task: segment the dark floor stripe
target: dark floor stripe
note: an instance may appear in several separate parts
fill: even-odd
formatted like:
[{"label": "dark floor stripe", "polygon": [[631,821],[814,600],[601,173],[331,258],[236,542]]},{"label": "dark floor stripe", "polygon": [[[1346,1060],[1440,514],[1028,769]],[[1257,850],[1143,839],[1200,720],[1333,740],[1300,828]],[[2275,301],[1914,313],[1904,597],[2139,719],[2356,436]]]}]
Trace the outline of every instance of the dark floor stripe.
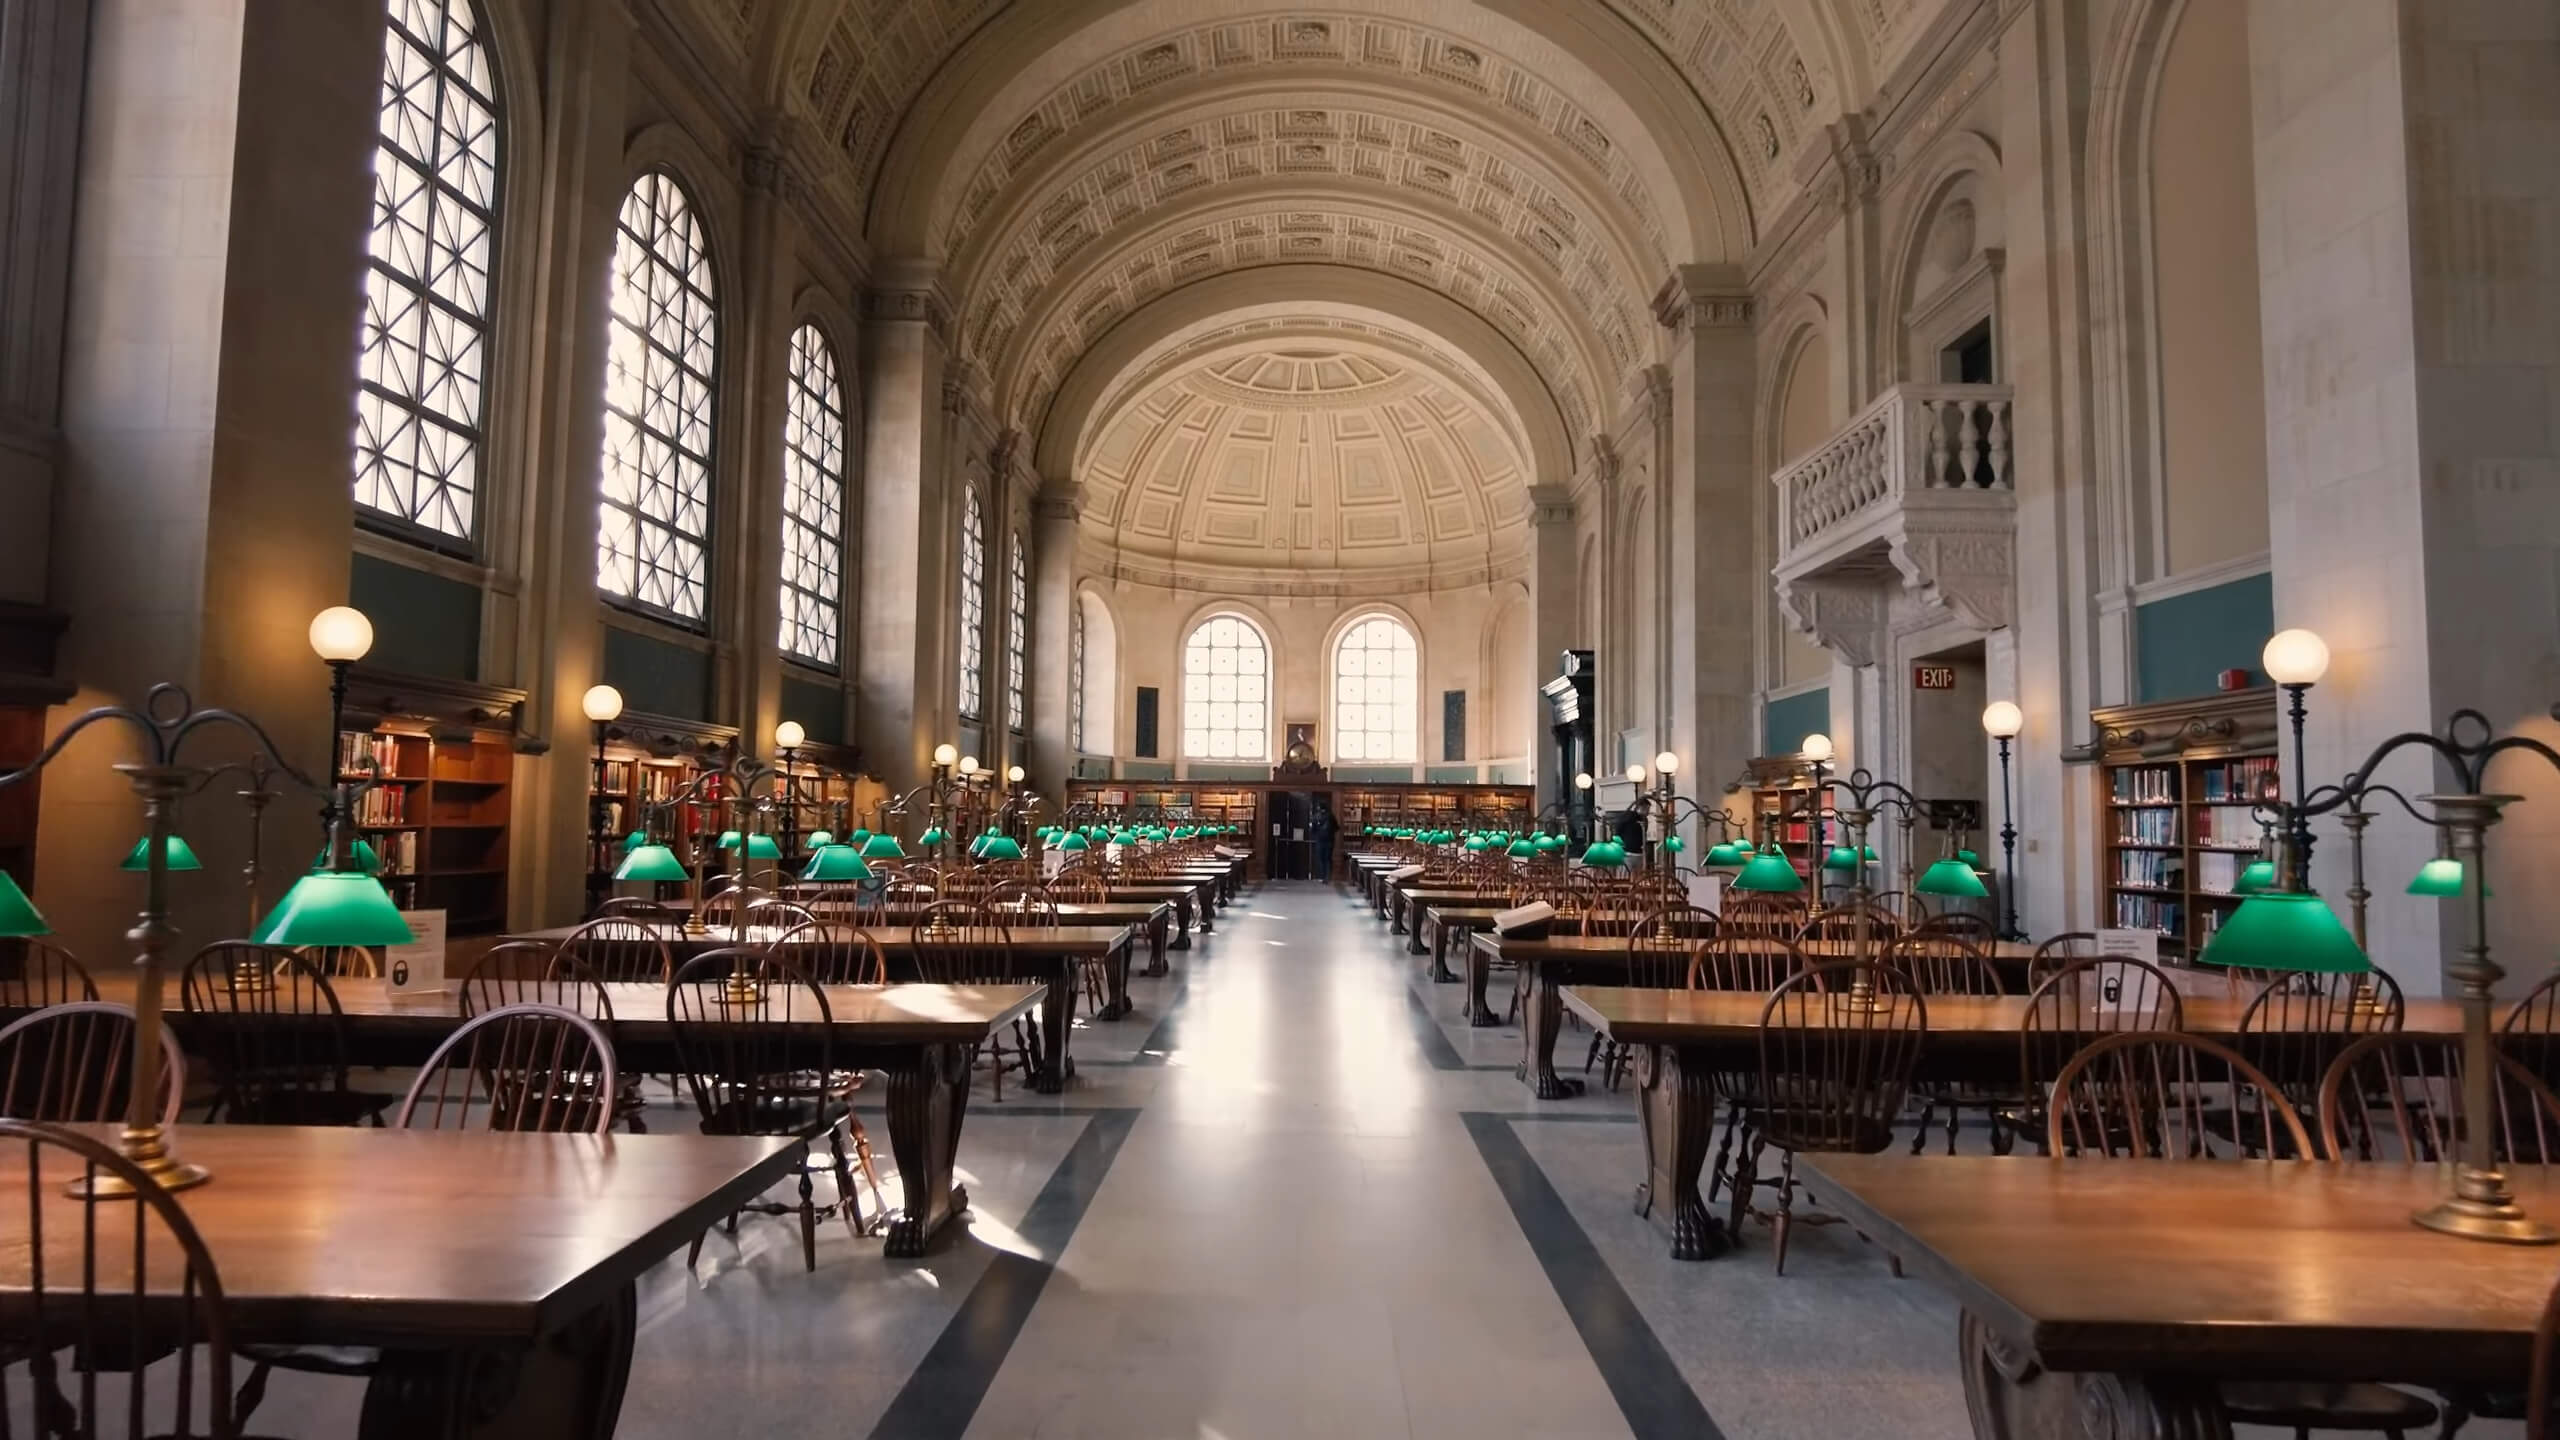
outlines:
[{"label": "dark floor stripe", "polygon": [[1026,1213],[1016,1232],[1046,1260],[1003,1251],[997,1254],[872,1430],[873,1440],[960,1440],[1055,1268],[1054,1258],[1064,1251],[1140,1112],[1133,1108],[1099,1109]]},{"label": "dark floor stripe", "polygon": [[1408,1000],[1408,1011],[1417,1041],[1428,1063],[1436,1070],[1463,1070],[1469,1067],[1450,1041],[1422,995],[1408,987],[1405,992]]},{"label": "dark floor stripe", "polygon": [[1641,1116],[1630,1112],[1573,1112],[1527,1111],[1523,1112],[1470,1112],[1511,1123],[1568,1123],[1634,1125],[1641,1123]]},{"label": "dark floor stripe", "polygon": [[1461,1117],[1637,1440],[1725,1440],[1723,1436],[1651,1328],[1503,1115],[1465,1111]]}]

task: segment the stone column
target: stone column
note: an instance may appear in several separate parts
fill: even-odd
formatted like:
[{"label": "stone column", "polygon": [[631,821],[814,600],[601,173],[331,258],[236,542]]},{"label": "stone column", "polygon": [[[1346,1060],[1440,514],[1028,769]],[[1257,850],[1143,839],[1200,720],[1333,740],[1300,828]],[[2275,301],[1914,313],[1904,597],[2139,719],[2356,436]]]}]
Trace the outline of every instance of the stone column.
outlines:
[{"label": "stone column", "polygon": [[771,759],[773,728],[780,718],[781,665],[779,631],[783,510],[783,430],[799,229],[781,140],[770,137],[746,153],[745,288],[734,343],[743,424],[737,473],[722,477],[719,487],[732,501],[723,513],[743,517],[720,547],[721,594],[727,602],[714,608],[719,653],[732,659],[719,679],[727,713],[738,718],[744,751]]},{"label": "stone column", "polygon": [[[1580,585],[1576,555],[1578,529],[1571,488],[1565,484],[1547,483],[1530,488],[1532,536],[1530,557],[1533,653],[1530,674],[1534,684],[1543,685],[1560,673],[1563,654],[1586,643],[1575,631]],[[1542,696],[1533,700],[1528,749],[1539,806],[1571,798],[1571,773],[1553,774],[1552,710]]]},{"label": "stone column", "polygon": [[[2543,0],[2482,0],[2453,6],[2364,0],[2253,0],[2249,10],[2275,624],[2319,631],[2334,657],[2326,678],[2310,692],[2306,766],[2314,784],[2338,778],[2394,732],[2440,729],[2453,709],[2475,707],[2496,727],[2560,740],[2547,713],[2560,688],[2560,434],[2548,422],[2560,385],[2560,172],[2549,139],[2560,132],[2560,16]],[[2528,796],[2491,835],[2492,945],[2520,986],[2544,973],[2560,895],[2538,883],[2560,838],[2560,777],[2536,760],[2506,759],[2489,773],[2489,789]],[[2463,907],[2402,894],[2406,879],[2434,850],[2429,832],[2388,814],[2367,832],[2371,951],[2411,994],[2438,993]],[[2336,904],[2345,886],[2345,842],[2337,826],[2318,825],[2312,880]],[[2443,776],[2411,755],[2384,776],[2415,794]]]},{"label": "stone column", "polygon": [[1030,656],[1032,721],[1026,763],[1032,783],[1055,802],[1063,802],[1064,784],[1076,756],[1069,722],[1075,704],[1072,649],[1077,597],[1076,549],[1082,488],[1070,479],[1044,482],[1035,498],[1032,561],[1033,632],[1040,642]]},{"label": "stone column", "polygon": [[942,403],[949,308],[929,266],[908,262],[887,267],[888,282],[867,297],[861,542],[858,576],[856,695],[866,758],[896,795],[927,776],[932,747],[947,730],[944,651],[951,620],[945,602],[952,557],[946,525],[945,424]]},{"label": "stone column", "polygon": [[1681,266],[1656,297],[1656,316],[1670,332],[1671,469],[1666,477],[1667,517],[1673,563],[1667,575],[1665,620],[1672,632],[1668,745],[1685,763],[1682,790],[1713,809],[1722,790],[1754,753],[1754,619],[1758,594],[1767,583],[1755,560],[1755,532],[1767,483],[1754,462],[1751,404],[1756,350],[1747,288],[1732,266]]}]

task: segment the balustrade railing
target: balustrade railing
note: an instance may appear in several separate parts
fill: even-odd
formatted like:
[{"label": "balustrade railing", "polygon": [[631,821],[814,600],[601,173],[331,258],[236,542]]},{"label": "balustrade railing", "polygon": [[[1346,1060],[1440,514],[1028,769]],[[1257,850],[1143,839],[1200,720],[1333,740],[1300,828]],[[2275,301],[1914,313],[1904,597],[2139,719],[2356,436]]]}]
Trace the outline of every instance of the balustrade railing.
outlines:
[{"label": "balustrade railing", "polygon": [[1924,492],[2009,492],[2013,487],[2010,387],[1994,385],[1903,384],[1887,390],[1820,447],[1780,470],[1772,479],[1781,490],[1782,550],[1790,552],[1816,543],[1865,516]]}]

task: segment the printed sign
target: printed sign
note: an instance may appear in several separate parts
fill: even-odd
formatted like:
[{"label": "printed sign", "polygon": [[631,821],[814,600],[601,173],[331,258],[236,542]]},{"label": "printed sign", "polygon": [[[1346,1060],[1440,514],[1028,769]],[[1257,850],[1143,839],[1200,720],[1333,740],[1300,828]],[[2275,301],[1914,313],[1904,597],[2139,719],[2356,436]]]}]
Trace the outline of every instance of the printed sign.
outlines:
[{"label": "printed sign", "polygon": [[2103,957],[2136,959],[2148,963],[2157,964],[2159,931],[2135,928],[2131,929],[2102,929],[2095,932],[2098,952]]},{"label": "printed sign", "polygon": [[1951,665],[1924,665],[1913,666],[1914,687],[1919,690],[1952,690],[1956,688],[1956,668]]},{"label": "printed sign", "polygon": [[444,991],[446,975],[447,912],[442,909],[401,911],[416,938],[411,944],[386,946],[383,963],[388,990],[395,995]]}]

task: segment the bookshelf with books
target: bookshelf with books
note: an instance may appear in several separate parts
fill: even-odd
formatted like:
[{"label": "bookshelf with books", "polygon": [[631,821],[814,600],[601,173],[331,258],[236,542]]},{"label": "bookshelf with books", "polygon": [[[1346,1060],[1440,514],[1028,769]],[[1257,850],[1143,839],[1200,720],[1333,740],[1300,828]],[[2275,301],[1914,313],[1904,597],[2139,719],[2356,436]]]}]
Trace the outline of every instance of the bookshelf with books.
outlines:
[{"label": "bookshelf with books", "polygon": [[340,732],[334,763],[338,781],[374,780],[354,803],[354,830],[377,854],[386,891],[401,908],[446,910],[448,935],[460,937],[497,933],[508,923],[516,710],[523,698],[519,691],[359,671],[351,684],[347,730]]},{"label": "bookshelf with books", "polygon": [[2251,806],[2279,799],[2280,775],[2276,757],[2278,713],[2275,691],[2265,687],[2177,702],[2105,708],[2092,713],[2097,740],[2088,757],[2100,765],[2103,806],[2100,811],[2103,896],[2097,918],[2099,926],[2158,931],[2163,960],[2189,962],[2239,903],[2233,892],[2240,872],[2258,852],[2259,828]]},{"label": "bookshelf with books", "polygon": [[[690,840],[701,817],[689,806],[659,815],[655,810],[681,792],[703,771],[724,769],[732,755],[737,732],[734,727],[710,725],[627,711],[609,730],[600,761],[591,737],[585,754],[590,780],[588,883],[591,903],[612,891],[612,873],[622,862],[624,841],[632,833],[651,828],[654,819],[661,828],[659,838],[673,844],[679,856],[691,855]],[[716,798],[717,788],[705,788],[700,798]]]}]

